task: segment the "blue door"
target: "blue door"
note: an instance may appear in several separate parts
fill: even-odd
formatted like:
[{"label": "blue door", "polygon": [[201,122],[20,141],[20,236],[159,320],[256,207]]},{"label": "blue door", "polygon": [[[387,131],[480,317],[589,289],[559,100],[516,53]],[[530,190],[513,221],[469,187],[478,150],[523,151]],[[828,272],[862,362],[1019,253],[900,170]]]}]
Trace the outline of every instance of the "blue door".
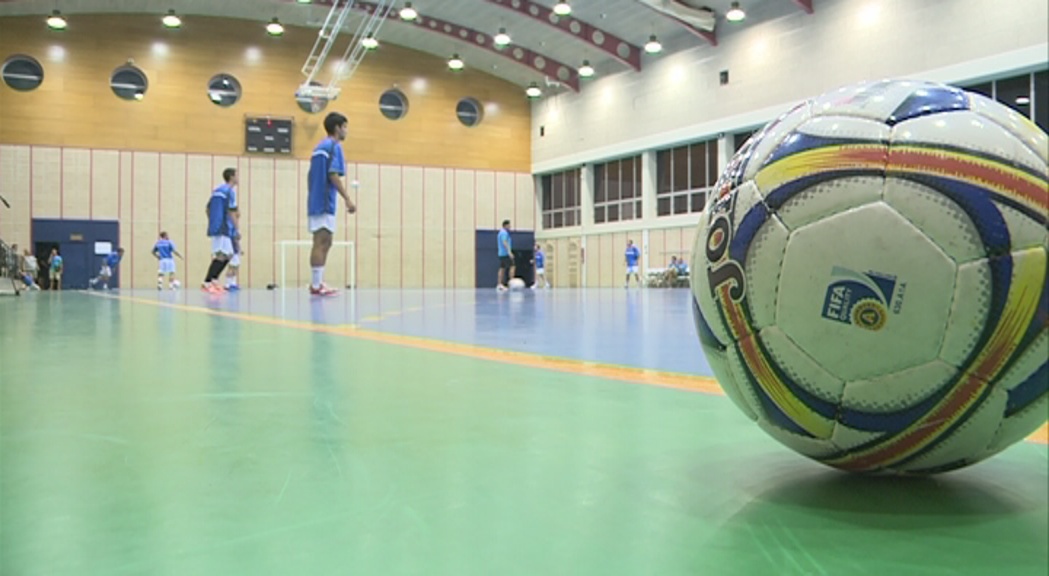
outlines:
[{"label": "blue door", "polygon": [[[105,256],[95,254],[95,244],[101,242],[108,242],[114,250],[119,246],[120,233],[118,221],[87,220],[40,219],[33,219],[31,236],[33,246],[50,243],[57,244],[64,263],[62,289],[84,289],[88,287],[88,280],[96,276]],[[115,271],[109,284],[111,288],[119,286],[119,267]],[[42,268],[46,266],[50,254],[36,254]]]}]

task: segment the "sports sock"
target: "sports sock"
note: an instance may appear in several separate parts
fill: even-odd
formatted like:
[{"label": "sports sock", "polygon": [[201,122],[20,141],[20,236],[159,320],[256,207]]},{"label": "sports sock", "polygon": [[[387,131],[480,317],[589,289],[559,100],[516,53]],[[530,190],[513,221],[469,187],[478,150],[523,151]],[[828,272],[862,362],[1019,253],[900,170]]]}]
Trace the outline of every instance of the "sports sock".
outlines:
[{"label": "sports sock", "polygon": [[323,281],[323,277],[324,267],[313,267],[312,270],[312,282],[311,284],[313,288],[318,288],[322,285]]}]

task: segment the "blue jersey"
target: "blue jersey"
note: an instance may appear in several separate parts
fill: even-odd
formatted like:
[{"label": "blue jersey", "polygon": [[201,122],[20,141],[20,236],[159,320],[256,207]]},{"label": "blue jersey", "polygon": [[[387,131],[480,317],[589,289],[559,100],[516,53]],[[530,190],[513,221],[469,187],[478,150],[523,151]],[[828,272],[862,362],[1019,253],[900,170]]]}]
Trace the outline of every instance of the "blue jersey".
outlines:
[{"label": "blue jersey", "polygon": [[160,239],[155,243],[154,251],[160,259],[172,259],[175,248],[172,242],[168,239]]},{"label": "blue jersey", "polygon": [[229,236],[231,220],[229,216],[230,204],[231,197],[235,194],[231,186],[224,183],[215,188],[207,205],[208,223],[207,236]]},{"label": "blue jersey", "polygon": [[122,257],[118,252],[111,252],[106,258],[105,262],[108,267],[113,268],[117,267]]},{"label": "blue jersey", "polygon": [[345,175],[345,165],[341,145],[334,138],[326,138],[317,145],[311,157],[308,179],[308,216],[315,216],[336,213],[337,189],[330,179],[330,174]]},{"label": "blue jersey", "polygon": [[63,258],[59,255],[54,255],[51,260],[51,270],[58,270],[62,269],[63,263]]},{"label": "blue jersey", "polygon": [[627,248],[625,253],[626,261],[627,266],[637,266],[640,253],[639,249],[636,245],[632,245]]},{"label": "blue jersey", "polygon": [[535,261],[535,265],[537,269],[543,269],[545,261],[545,255],[542,250],[536,252],[534,257]]},{"label": "blue jersey", "polygon": [[509,256],[509,250],[512,250],[512,240],[509,231],[504,228],[499,231],[497,239],[498,245],[498,254],[500,257]]}]

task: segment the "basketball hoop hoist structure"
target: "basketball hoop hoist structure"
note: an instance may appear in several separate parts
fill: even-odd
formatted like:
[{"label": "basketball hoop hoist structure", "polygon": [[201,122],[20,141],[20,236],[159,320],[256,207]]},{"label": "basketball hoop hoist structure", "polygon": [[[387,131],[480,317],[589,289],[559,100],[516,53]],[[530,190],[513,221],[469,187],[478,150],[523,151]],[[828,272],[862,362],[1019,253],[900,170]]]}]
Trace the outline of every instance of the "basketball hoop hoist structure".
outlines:
[{"label": "basketball hoop hoist structure", "polygon": [[341,91],[339,84],[352,76],[367,52],[367,48],[361,43],[365,38],[376,37],[380,27],[387,18],[396,0],[375,0],[376,8],[373,12],[356,11],[362,16],[354,34],[328,84],[324,85],[317,81],[318,74],[322,69],[340,34],[354,10],[355,0],[332,0],[330,9],[317,37],[311,52],[301,70],[306,79],[296,92],[296,99],[306,103],[312,103],[319,100],[334,100]]}]

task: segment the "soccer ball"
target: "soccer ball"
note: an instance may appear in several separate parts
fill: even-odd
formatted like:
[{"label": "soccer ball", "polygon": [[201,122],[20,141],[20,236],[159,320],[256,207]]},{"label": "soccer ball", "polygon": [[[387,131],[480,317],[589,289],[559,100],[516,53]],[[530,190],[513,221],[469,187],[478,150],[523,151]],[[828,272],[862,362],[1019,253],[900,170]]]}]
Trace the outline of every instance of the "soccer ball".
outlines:
[{"label": "soccer ball", "polygon": [[171,281],[171,285],[172,289],[179,289],[181,285],[181,284],[179,280],[176,279]]},{"label": "soccer ball", "polygon": [[525,287],[525,283],[523,279],[519,278],[512,278],[508,284],[510,290],[523,290]]},{"label": "soccer ball", "polygon": [[737,407],[775,439],[809,458],[848,471],[929,474],[957,469],[985,459],[1028,436],[1046,421],[1049,404],[1049,294],[1046,277],[1049,242],[1049,145],[1046,134],[1021,115],[985,97],[941,84],[890,80],[848,86],[797,105],[749,139],[721,175],[703,213],[692,254],[693,313],[699,339],[719,383]]}]

